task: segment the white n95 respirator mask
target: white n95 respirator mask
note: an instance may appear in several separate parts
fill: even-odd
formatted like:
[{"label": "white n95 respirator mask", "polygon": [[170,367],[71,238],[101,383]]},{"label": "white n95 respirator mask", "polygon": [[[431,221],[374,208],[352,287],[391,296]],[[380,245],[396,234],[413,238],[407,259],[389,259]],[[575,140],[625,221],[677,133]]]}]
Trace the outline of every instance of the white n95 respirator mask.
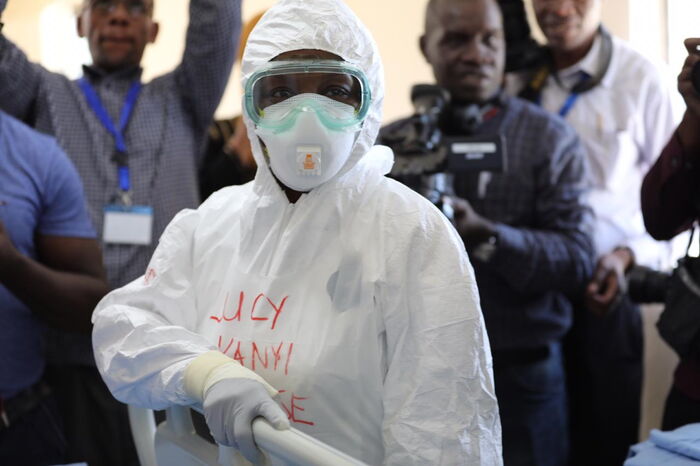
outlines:
[{"label": "white n95 respirator mask", "polygon": [[[301,192],[308,191],[326,182],[338,173],[350,157],[359,129],[359,125],[341,130],[331,129],[324,125],[318,112],[332,112],[351,115],[355,112],[352,107],[322,96],[307,94],[302,94],[267,109],[266,114],[275,115],[280,109],[273,107],[282,106],[292,106],[299,111],[291,128],[281,131],[260,127],[256,127],[256,133],[265,144],[269,158],[270,167],[275,176],[288,187]],[[316,100],[312,106],[310,99]]]},{"label": "white n95 respirator mask", "polygon": [[268,67],[252,76],[246,86],[245,106],[247,114],[255,124],[255,132],[265,145],[271,170],[283,184],[295,190],[306,192],[328,181],[340,171],[349,158],[367,112],[370,101],[366,78],[360,70],[340,61],[304,61],[300,62],[274,62]]}]

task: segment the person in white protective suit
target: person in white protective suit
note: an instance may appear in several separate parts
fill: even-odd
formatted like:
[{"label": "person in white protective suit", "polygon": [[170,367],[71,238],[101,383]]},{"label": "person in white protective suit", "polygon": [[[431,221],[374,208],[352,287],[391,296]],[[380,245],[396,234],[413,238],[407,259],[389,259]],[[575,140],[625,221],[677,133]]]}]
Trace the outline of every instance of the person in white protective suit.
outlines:
[{"label": "person in white protective suit", "polygon": [[491,357],[472,269],[459,236],[443,215],[421,196],[386,176],[394,159],[388,147],[372,146],[380,127],[384,72],[376,46],[368,31],[341,0],[281,0],[266,13],[251,34],[243,57],[244,117],[259,169],[252,183],[222,189],[211,196],[199,209],[182,211],[168,226],[144,276],[102,299],[93,316],[93,342],[98,366],[113,395],[123,402],[155,409],[202,403],[209,428],[218,443],[235,446],[251,461],[261,460],[251,432],[252,419],[261,415],[279,429],[294,427],[368,464],[502,464],[500,423],[492,376]]}]

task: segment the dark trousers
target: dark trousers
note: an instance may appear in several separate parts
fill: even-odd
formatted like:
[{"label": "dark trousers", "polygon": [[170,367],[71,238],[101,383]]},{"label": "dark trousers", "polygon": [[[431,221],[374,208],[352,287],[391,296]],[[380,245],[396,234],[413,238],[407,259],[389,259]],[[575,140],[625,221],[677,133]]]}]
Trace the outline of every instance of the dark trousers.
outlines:
[{"label": "dark trousers", "polygon": [[662,424],[662,430],[672,430],[687,424],[700,422],[700,401],[689,397],[673,386],[667,398],[664,410]]},{"label": "dark trousers", "polygon": [[40,401],[36,407],[12,423],[9,428],[0,431],[0,465],[41,466],[65,463],[64,458],[66,447],[66,441],[63,432],[59,413],[53,396],[48,396]]},{"label": "dark trousers", "polygon": [[91,466],[138,466],[138,460],[129,425],[127,407],[113,398],[95,367],[75,365],[56,365],[47,367],[47,379],[56,397],[63,422],[68,446],[66,456],[66,462],[86,462]]},{"label": "dark trousers", "polygon": [[641,317],[638,306],[625,297],[616,308],[604,317],[597,316],[577,305],[573,327],[566,339],[565,348],[570,407],[571,457],[570,464],[576,466],[618,466],[623,463],[632,444],[637,443],[640,418],[643,371],[643,338]]},{"label": "dark trousers", "polygon": [[534,362],[508,362],[495,350],[494,355],[494,377],[501,418],[503,441],[503,454],[505,466],[560,466],[565,464],[568,451],[568,440],[565,379],[561,346],[557,344],[551,344],[545,352],[544,358]]}]

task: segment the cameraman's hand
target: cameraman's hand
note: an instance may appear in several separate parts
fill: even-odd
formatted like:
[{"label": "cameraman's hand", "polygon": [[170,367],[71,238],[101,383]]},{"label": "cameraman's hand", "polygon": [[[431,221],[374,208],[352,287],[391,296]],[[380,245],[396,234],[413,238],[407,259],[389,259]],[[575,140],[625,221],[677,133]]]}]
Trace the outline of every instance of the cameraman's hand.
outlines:
[{"label": "cameraman's hand", "polygon": [[700,38],[690,38],[685,40],[684,44],[688,52],[688,56],[678,77],[678,89],[684,99],[687,106],[687,110],[683,119],[678,129],[678,134],[685,149],[693,152],[700,149],[700,94],[694,87],[692,81],[692,72],[694,65],[700,62],[700,52],[696,49],[700,44]]},{"label": "cameraman's hand", "polygon": [[489,220],[481,216],[475,211],[467,200],[461,198],[450,196],[444,196],[442,199],[443,203],[451,206],[454,211],[454,225],[468,249],[473,247],[485,241],[496,233],[493,223]]},{"label": "cameraman's hand", "polygon": [[623,248],[615,250],[601,257],[598,263],[592,279],[588,285],[585,292],[584,301],[587,309],[597,315],[603,316],[612,310],[618,303],[624,293],[626,293],[626,285],[625,272],[634,264],[634,257],[629,249]]}]

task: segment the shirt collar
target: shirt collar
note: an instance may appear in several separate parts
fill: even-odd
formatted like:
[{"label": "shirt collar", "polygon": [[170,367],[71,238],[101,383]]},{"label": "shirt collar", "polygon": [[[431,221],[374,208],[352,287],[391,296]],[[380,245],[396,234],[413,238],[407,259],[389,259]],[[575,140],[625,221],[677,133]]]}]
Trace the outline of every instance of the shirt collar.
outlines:
[{"label": "shirt collar", "polygon": [[117,81],[128,81],[130,82],[141,78],[141,76],[143,69],[139,66],[132,66],[114,71],[110,72],[94,65],[83,65],[83,73],[92,81],[112,80]]},{"label": "shirt collar", "polygon": [[[602,34],[598,32],[590,49],[586,55],[578,62],[571,66],[561,70],[557,74],[560,80],[567,88],[571,88],[578,83],[580,79],[581,71],[585,72],[590,76],[595,76],[603,66],[601,52],[602,54]],[[609,70],[599,84],[607,86],[609,82],[608,78],[610,74]]]}]

